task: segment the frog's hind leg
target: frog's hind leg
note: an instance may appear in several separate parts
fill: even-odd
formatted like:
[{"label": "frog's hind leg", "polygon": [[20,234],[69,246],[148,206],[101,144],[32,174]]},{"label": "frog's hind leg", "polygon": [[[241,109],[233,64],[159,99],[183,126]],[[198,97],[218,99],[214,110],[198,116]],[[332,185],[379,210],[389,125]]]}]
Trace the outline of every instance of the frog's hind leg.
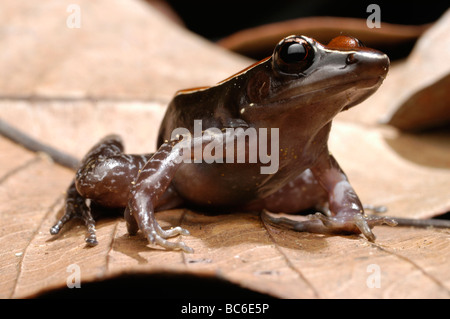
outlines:
[{"label": "frog's hind leg", "polygon": [[63,216],[59,219],[55,225],[51,227],[50,232],[53,236],[54,235],[58,234],[64,225],[69,221],[74,218],[78,218],[82,219],[86,226],[88,230],[88,234],[85,239],[86,243],[90,246],[94,246],[98,244],[96,236],[95,225],[95,221],[92,216],[90,208],[90,200],[82,197],[78,192],[75,185],[75,181],[74,179],[67,191],[66,199],[65,212]]},{"label": "frog's hind leg", "polygon": [[129,193],[132,183],[145,163],[151,156],[150,154],[144,155],[127,155],[123,153],[123,145],[119,136],[115,135],[109,135],[103,139],[92,148],[83,159],[74,179],[67,190],[65,209],[65,213],[62,217],[50,230],[51,235],[57,234],[68,221],[74,218],[79,218],[85,223],[88,233],[85,240],[88,245],[93,246],[97,244],[95,225],[95,221],[91,213],[91,202],[107,207],[113,208],[126,207]]},{"label": "frog's hind leg", "polygon": [[[125,216],[128,232],[132,235],[141,230],[150,242],[169,249],[181,249],[188,252],[193,251],[181,242],[169,242],[167,238],[190,233],[178,226],[168,230],[163,230],[155,219],[154,212],[163,209],[168,209],[180,204],[181,199],[171,184],[171,180],[180,162],[175,163],[180,149],[172,149],[179,141],[164,143],[155,154],[136,155],[124,154],[121,138],[115,135],[110,135],[103,139],[92,148],[84,158],[76,174],[75,182],[69,187],[66,203],[66,213],[63,217],[52,229],[51,233],[57,233],[64,223],[77,215],[84,220],[88,229],[88,236],[86,240],[90,245],[97,242],[95,235],[95,222],[90,212],[90,203],[110,208],[125,208]],[[186,156],[192,156],[188,152]]]},{"label": "frog's hind leg", "polygon": [[[323,182],[316,178],[312,170],[307,170],[279,191],[266,198],[263,212],[261,216],[264,221],[296,231],[326,234],[350,234],[361,233],[371,241],[376,240],[371,230],[375,226],[385,224],[392,226],[397,224],[392,218],[381,216],[367,216],[362,205],[343,172],[339,169],[336,162],[330,159],[333,170],[324,170],[326,174],[335,173],[326,181],[325,188]],[[315,209],[318,213],[307,215],[308,219],[304,221],[292,220],[288,218],[271,216],[268,212],[300,213],[308,208]],[[375,211],[382,210],[382,207],[370,206],[368,208]]]}]

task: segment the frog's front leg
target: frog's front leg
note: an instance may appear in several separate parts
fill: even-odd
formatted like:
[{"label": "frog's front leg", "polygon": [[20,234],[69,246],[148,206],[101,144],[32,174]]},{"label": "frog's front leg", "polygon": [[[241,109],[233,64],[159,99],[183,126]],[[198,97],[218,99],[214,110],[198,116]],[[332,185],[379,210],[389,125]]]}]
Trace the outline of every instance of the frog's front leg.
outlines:
[{"label": "frog's front leg", "polygon": [[144,233],[148,240],[152,243],[168,249],[180,249],[186,252],[193,252],[192,248],[188,247],[182,242],[172,242],[167,240],[167,238],[179,235],[189,235],[188,231],[180,227],[176,227],[168,230],[163,230],[155,219],[154,211],[169,186],[178,168],[181,164],[181,149],[176,146],[179,141],[172,141],[162,144],[158,150],[145,165],[140,171],[138,176],[131,189],[128,205],[125,214],[129,234],[134,234],[139,229]]},{"label": "frog's front leg", "polygon": [[180,249],[186,252],[193,252],[193,249],[187,246],[182,242],[171,242],[166,239],[180,234],[185,235],[189,235],[188,231],[180,227],[176,227],[169,230],[163,230],[155,219],[154,213],[157,205],[163,205],[166,201],[161,198],[169,193],[168,188],[179,167],[187,159],[189,163],[196,158],[195,149],[202,149],[202,160],[211,160],[215,159],[215,155],[205,155],[204,149],[210,142],[214,141],[218,143],[216,146],[223,146],[223,143],[238,137],[244,132],[229,135],[216,130],[205,130],[200,137],[191,137],[189,133],[176,134],[172,133],[175,139],[164,142],[140,171],[138,176],[131,189],[127,208],[125,214],[128,230],[130,234],[135,234],[139,228],[152,243],[168,249]]}]

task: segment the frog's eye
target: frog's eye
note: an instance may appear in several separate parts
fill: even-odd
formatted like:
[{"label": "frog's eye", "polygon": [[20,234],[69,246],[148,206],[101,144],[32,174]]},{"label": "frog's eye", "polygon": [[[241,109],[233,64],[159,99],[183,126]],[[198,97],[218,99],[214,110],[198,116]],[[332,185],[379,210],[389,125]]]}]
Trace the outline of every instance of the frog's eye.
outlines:
[{"label": "frog's eye", "polygon": [[283,72],[288,73],[299,73],[305,70],[309,67],[313,60],[314,56],[314,51],[311,46],[307,41],[302,38],[298,37],[290,37],[281,41],[277,46],[274,51],[274,62],[279,69]]},{"label": "frog's eye", "polygon": [[292,42],[288,42],[281,47],[279,56],[283,61],[285,63],[296,63],[304,61],[307,57],[308,55],[308,48],[304,46],[306,45],[304,43]]}]

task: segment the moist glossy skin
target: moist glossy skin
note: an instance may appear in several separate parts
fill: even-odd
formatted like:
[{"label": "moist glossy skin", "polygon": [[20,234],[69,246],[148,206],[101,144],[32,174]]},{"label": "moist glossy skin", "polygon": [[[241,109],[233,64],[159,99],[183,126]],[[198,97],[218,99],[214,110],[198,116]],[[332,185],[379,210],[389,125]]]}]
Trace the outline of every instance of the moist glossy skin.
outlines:
[{"label": "moist glossy skin", "polygon": [[[264,209],[274,212],[297,213],[309,208],[321,209],[325,214],[315,214],[307,221],[294,225],[295,230],[322,233],[362,233],[370,240],[376,239],[370,229],[375,225],[394,222],[385,218],[367,218],[361,203],[344,173],[328,150],[327,143],[332,120],[338,113],[359,103],[376,91],[386,76],[389,65],[389,58],[381,52],[364,47],[354,38],[342,36],[334,39],[326,46],[306,37],[291,36],[284,39],[275,47],[273,55],[211,87],[179,91],[170,104],[160,127],[157,152],[146,155],[124,155],[120,137],[108,136],[95,146],[85,157],[68,192],[66,214],[50,231],[56,234],[65,222],[76,215],[85,219],[89,234],[86,240],[89,244],[96,245],[95,224],[90,212],[91,201],[107,207],[124,207],[128,230],[131,235],[141,230],[151,243],[170,249],[181,249],[187,252],[193,251],[182,242],[173,242],[166,239],[181,234],[188,235],[188,231],[179,227],[163,231],[154,217],[154,211],[186,205],[203,206],[211,210],[235,211]],[[259,161],[255,163],[207,163],[204,159],[199,163],[180,162],[180,142],[188,139],[171,136],[175,129],[184,128],[193,133],[195,120],[202,120],[202,129],[215,128],[224,133],[229,128],[255,129],[256,132],[278,130],[278,139],[268,142],[275,145],[279,164],[276,171],[271,174],[261,174],[261,168],[268,165]],[[211,138],[202,139],[194,137],[188,143],[204,150]],[[182,159],[195,158],[197,154],[184,152]],[[248,141],[245,145],[247,159],[251,156]]]}]

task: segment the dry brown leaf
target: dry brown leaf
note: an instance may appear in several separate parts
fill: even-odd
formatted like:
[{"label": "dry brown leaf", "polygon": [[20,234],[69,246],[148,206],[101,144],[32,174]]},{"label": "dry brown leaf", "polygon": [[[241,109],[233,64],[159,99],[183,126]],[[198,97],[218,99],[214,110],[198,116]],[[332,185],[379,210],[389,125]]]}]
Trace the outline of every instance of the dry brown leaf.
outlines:
[{"label": "dry brown leaf", "polygon": [[236,72],[250,63],[248,59],[232,54],[224,54],[224,50],[176,26],[144,2],[137,0],[132,1],[118,0],[112,3],[106,0],[96,1],[78,1],[81,19],[80,28],[68,28],[67,22],[74,11],[69,11],[73,1],[66,0],[61,1],[47,0],[31,3],[25,0],[9,1],[2,1],[0,15],[3,31],[0,46],[3,52],[0,61],[0,91],[3,96],[15,99],[30,97],[59,99],[84,98],[95,100],[146,100],[167,102],[178,89],[193,86],[199,86],[219,81],[229,76],[230,69]]},{"label": "dry brown leaf", "polygon": [[399,76],[397,83],[402,85],[408,89],[393,97],[390,111],[386,116],[385,122],[402,130],[413,131],[417,131],[434,128],[446,125],[450,127],[450,38],[447,33],[450,28],[450,8],[435,24],[431,29],[426,32],[417,44],[407,60]]},{"label": "dry brown leaf", "polygon": [[449,126],[450,100],[448,86],[448,78],[450,71],[450,39],[447,33],[450,25],[450,9],[432,27],[428,29],[418,41],[411,54],[406,60],[393,63],[386,79],[383,84],[373,97],[363,102],[350,112],[346,112],[340,115],[341,119],[355,121],[369,125],[376,125],[384,123],[410,131],[417,131],[445,125]]},{"label": "dry brown leaf", "polygon": [[263,57],[271,52],[280,39],[291,34],[307,35],[322,43],[327,43],[338,34],[347,34],[355,37],[360,40],[369,47],[379,48],[377,49],[387,48],[391,50],[396,47],[400,47],[414,42],[430,25],[407,25],[391,24],[383,22],[382,28],[368,28],[366,19],[362,19],[343,17],[303,17],[301,18],[267,24],[247,29],[241,30],[220,40],[218,44],[233,51],[252,57]]},{"label": "dry brown leaf", "polygon": [[[142,235],[128,237],[123,218],[104,218],[97,223],[98,247],[86,248],[84,243],[85,229],[75,221],[57,237],[50,236],[48,230],[62,212],[64,191],[73,176],[73,172],[52,163],[45,157],[31,153],[0,137],[0,249],[2,256],[0,266],[0,298],[21,298],[34,296],[44,291],[66,287],[69,264],[80,266],[82,286],[89,282],[107,280],[123,274],[147,274],[172,273],[223,279],[242,287],[281,298],[449,298],[450,276],[448,269],[450,251],[449,230],[378,227],[373,230],[379,239],[373,244],[358,236],[325,236],[281,230],[263,223],[257,214],[238,213],[229,215],[210,215],[183,209],[161,212],[156,215],[163,227],[181,225],[192,232],[182,240],[195,249],[195,254],[167,251],[149,245]],[[87,25],[79,29],[80,45],[55,49],[61,67],[53,66],[55,60],[49,59],[26,39],[14,45],[13,36],[0,49],[11,54],[0,60],[1,66],[18,75],[9,83],[7,73],[0,74],[0,87],[4,97],[1,102],[1,117],[41,139],[79,157],[100,137],[112,131],[123,135],[128,151],[147,152],[154,149],[157,129],[166,103],[175,90],[193,85],[214,83],[246,64],[246,60],[230,55],[164,20],[156,12],[137,1],[116,1],[112,9],[109,1],[80,1],[85,22],[92,15],[103,28]],[[422,217],[431,216],[449,209],[450,197],[448,192],[450,179],[449,150],[425,139],[417,140],[366,121],[362,118],[343,117],[335,123],[330,142],[331,148],[365,202],[388,205],[392,215]],[[65,22],[67,1],[41,1],[45,14],[32,17],[34,23],[25,24],[31,4],[26,1],[5,1],[7,12],[0,20],[19,24],[24,35],[34,32],[49,48],[67,43],[65,27],[51,28],[38,19]],[[124,22],[132,32],[135,45],[125,56],[116,53],[123,43],[115,35]],[[400,153],[399,144],[420,145],[421,161],[414,161],[407,147]],[[381,271],[381,288],[369,288],[373,269]],[[183,50],[174,52],[167,38],[183,42]],[[132,61],[142,61],[146,55],[148,64],[136,68]],[[108,22],[97,16],[103,10],[108,10]],[[24,50],[37,53],[30,61]],[[371,105],[383,113],[383,105]],[[29,64],[28,73],[23,69],[24,61]],[[164,35],[158,35],[159,28],[164,28]],[[162,46],[149,48],[155,42]],[[357,112],[358,106],[346,113]],[[86,65],[89,72],[79,68]]]}]

